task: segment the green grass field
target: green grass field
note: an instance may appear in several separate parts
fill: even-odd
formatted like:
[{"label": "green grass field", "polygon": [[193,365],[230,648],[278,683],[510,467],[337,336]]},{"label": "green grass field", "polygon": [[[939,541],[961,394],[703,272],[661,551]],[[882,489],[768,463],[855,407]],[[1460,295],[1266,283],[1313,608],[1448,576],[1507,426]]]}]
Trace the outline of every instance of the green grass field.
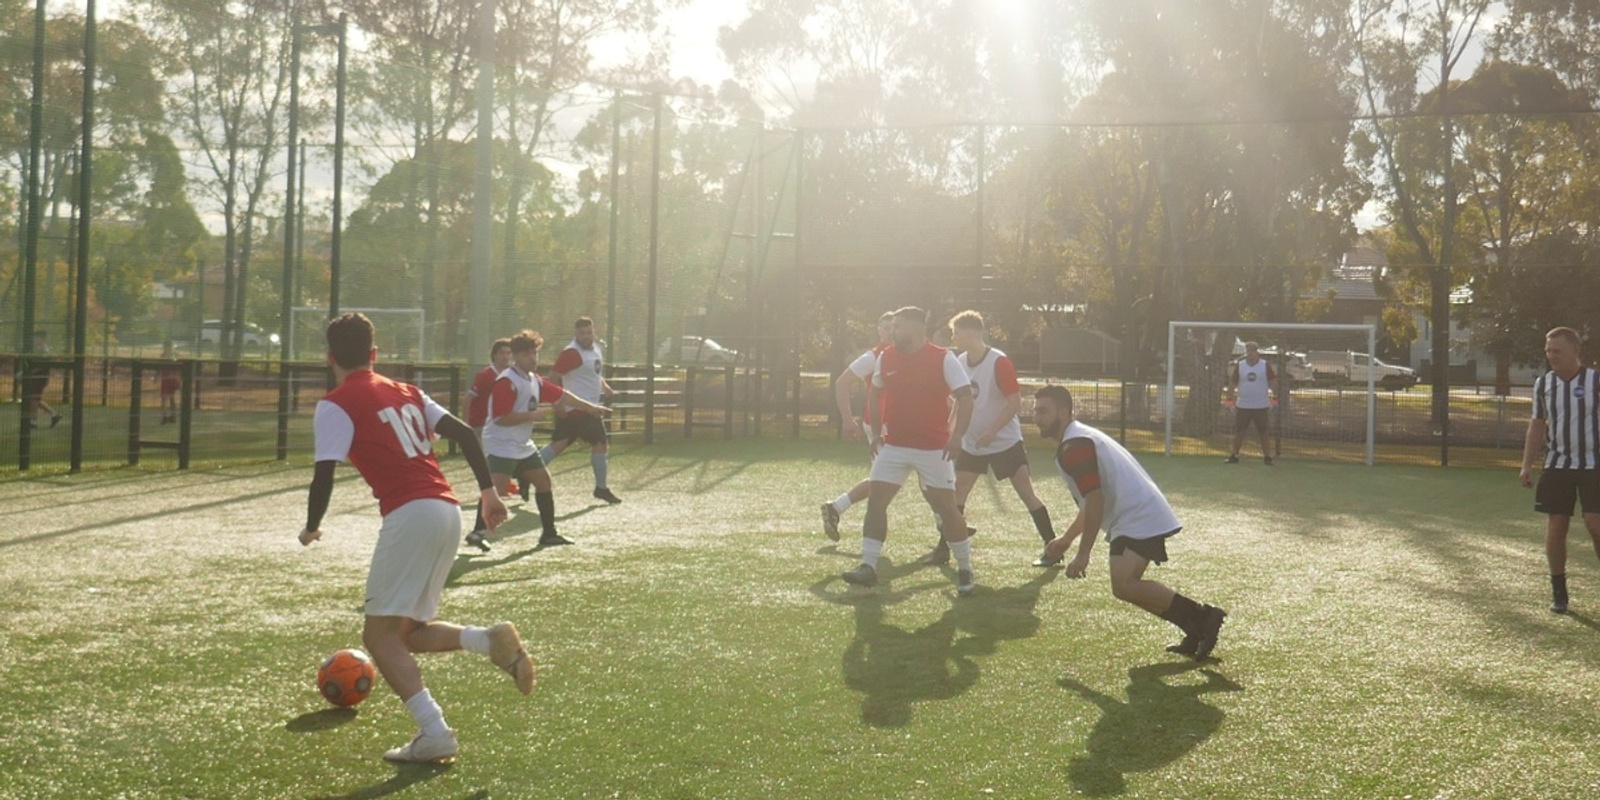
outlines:
[{"label": "green grass field", "polygon": [[[111,471],[0,483],[0,794],[3,798],[611,798],[906,798],[1119,796],[1154,798],[1575,798],[1599,794],[1600,570],[1580,533],[1573,538],[1573,616],[1550,615],[1539,520],[1512,472],[1303,463],[1223,467],[1214,459],[1143,457],[1187,525],[1154,577],[1231,612],[1213,662],[1200,667],[1161,649],[1178,638],[1172,627],[1110,597],[1102,542],[1088,581],[1028,567],[1039,542],[1009,487],[980,484],[970,504],[980,590],[958,601],[950,572],[910,564],[932,541],[927,510],[907,495],[892,510],[886,581],[873,591],[846,588],[836,575],[855,564],[856,537],[834,546],[821,536],[816,508],[866,472],[857,446],[817,442],[744,441],[622,449],[611,465],[621,507],[591,505],[587,459],[575,452],[556,462],[558,514],[576,546],[535,552],[536,515],[517,509],[493,554],[462,554],[444,600],[444,618],[461,622],[517,621],[541,666],[541,686],[527,699],[482,658],[462,653],[422,657],[423,672],[463,745],[455,766],[393,768],[378,757],[414,729],[402,705],[382,688],[354,712],[331,710],[310,683],[319,660],[337,647],[358,646],[363,577],[379,517],[354,471],[343,470],[321,544],[298,546],[310,466],[247,466],[184,474]],[[1063,526],[1072,502],[1049,473],[1040,490]]]}]

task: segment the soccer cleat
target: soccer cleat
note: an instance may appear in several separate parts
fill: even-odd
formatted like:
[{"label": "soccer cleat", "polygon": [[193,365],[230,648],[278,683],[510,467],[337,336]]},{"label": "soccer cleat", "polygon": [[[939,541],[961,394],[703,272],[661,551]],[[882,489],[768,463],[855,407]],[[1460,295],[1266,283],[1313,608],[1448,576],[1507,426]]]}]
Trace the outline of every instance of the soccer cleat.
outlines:
[{"label": "soccer cleat", "polygon": [[566,538],[558,534],[542,535],[538,543],[538,547],[549,547],[567,545],[573,544],[572,540]]},{"label": "soccer cleat", "polygon": [[1225,460],[1224,464],[1239,464],[1239,459],[1237,455],[1231,455]]},{"label": "soccer cleat", "polygon": [[1197,661],[1204,661],[1209,657],[1216,644],[1220,629],[1224,623],[1226,615],[1224,610],[1207,604],[1204,608],[1199,628],[1193,635],[1195,639],[1195,649],[1192,657]]},{"label": "soccer cleat", "polygon": [[1046,549],[1031,563],[1036,567],[1047,568],[1057,566],[1061,564],[1063,557],[1059,556],[1051,556]]},{"label": "soccer cleat", "polygon": [[484,530],[474,530],[465,537],[465,541],[466,545],[477,548],[483,552],[490,552],[491,546],[487,538],[488,531]]},{"label": "soccer cleat", "polygon": [[959,569],[957,575],[957,592],[959,596],[970,596],[976,588],[974,572],[969,569]]},{"label": "soccer cleat", "polygon": [[1165,648],[1166,652],[1181,655],[1192,657],[1195,655],[1198,643],[1197,637],[1190,635],[1185,635],[1183,639],[1177,644],[1170,645]]},{"label": "soccer cleat", "polygon": [[50,424],[50,428],[56,428],[63,419],[63,415],[59,413],[55,413],[51,415]]},{"label": "soccer cleat", "polygon": [[951,558],[948,544],[941,538],[935,548],[926,555],[922,560],[923,564],[936,566],[948,564]]},{"label": "soccer cleat", "polygon": [[1564,600],[1553,601],[1549,608],[1552,613],[1564,615],[1569,612],[1568,603]]},{"label": "soccer cleat", "polygon": [[877,579],[875,569],[871,566],[862,563],[856,568],[842,574],[842,579],[847,583],[858,586],[871,587],[876,585]]},{"label": "soccer cleat", "polygon": [[593,497],[601,500],[608,504],[613,505],[619,504],[623,501],[615,495],[606,487],[596,488],[593,492]]},{"label": "soccer cleat", "polygon": [[498,623],[488,628],[487,634],[490,641],[490,659],[493,664],[511,675],[519,691],[525,695],[530,694],[536,682],[536,669],[522,642],[514,625],[509,621]]},{"label": "soccer cleat", "polygon": [[407,745],[387,750],[383,758],[391,762],[410,763],[430,763],[443,764],[453,762],[458,754],[458,745],[454,731],[448,731],[444,734],[431,736],[419,731]]},{"label": "soccer cleat", "polygon": [[836,542],[840,541],[840,533],[839,529],[840,515],[832,503],[822,503],[821,510],[825,535],[832,541]]}]

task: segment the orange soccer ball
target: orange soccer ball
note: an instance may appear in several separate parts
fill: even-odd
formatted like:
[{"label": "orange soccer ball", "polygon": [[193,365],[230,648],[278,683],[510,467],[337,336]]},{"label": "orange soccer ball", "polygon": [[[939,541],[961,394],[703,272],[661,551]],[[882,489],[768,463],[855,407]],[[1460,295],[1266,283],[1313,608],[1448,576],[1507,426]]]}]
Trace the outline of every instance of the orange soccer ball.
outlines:
[{"label": "orange soccer ball", "polygon": [[345,707],[353,706],[363,701],[368,695],[373,687],[377,674],[374,663],[368,655],[357,649],[342,649],[334,653],[325,660],[317,671],[316,681],[319,691],[332,704]]}]

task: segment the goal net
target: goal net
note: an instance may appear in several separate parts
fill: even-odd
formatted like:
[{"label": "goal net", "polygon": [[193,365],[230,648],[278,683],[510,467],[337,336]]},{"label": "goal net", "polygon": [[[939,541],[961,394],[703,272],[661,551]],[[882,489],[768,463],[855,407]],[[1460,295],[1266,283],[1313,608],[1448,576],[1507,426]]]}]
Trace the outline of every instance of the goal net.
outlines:
[{"label": "goal net", "polygon": [[[432,349],[429,345],[425,313],[421,308],[342,308],[341,312],[361,312],[373,321],[375,332],[375,345],[384,361],[409,362],[426,361]],[[291,311],[291,336],[289,344],[289,360],[309,360],[320,359],[326,350],[324,334],[328,313],[326,307],[293,307]]]},{"label": "goal net", "polygon": [[[1373,464],[1377,393],[1408,389],[1417,382],[1415,373],[1405,367],[1385,363],[1378,358],[1376,332],[1374,325],[1334,324],[1296,324],[1176,321],[1169,323],[1167,374],[1161,405],[1165,420],[1165,453],[1225,455],[1231,451],[1237,411],[1225,404],[1233,364],[1245,357],[1246,342],[1254,342],[1278,381],[1277,399],[1267,414],[1271,455],[1350,460]],[[1245,435],[1240,457],[1259,458],[1261,445],[1257,431],[1252,427]]]}]

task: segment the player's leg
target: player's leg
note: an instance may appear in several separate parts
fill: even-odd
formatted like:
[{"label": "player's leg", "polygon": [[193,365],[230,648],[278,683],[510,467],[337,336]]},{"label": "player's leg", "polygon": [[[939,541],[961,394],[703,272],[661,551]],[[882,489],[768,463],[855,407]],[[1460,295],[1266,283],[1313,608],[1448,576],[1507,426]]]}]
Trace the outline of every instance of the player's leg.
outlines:
[{"label": "player's leg", "polygon": [[971,530],[967,525],[964,513],[957,501],[956,485],[957,481],[956,465],[945,459],[941,451],[925,450],[916,452],[916,467],[924,489],[923,494],[933,511],[943,523],[942,530],[950,555],[957,563],[957,591],[961,596],[969,595],[975,588],[975,576],[971,559]]},{"label": "player's leg", "polygon": [[[948,564],[952,556],[946,536],[946,518],[937,511],[935,499],[930,496],[930,488],[925,483],[922,487],[922,496],[934,513],[937,538],[933,549],[921,559],[922,563],[934,566]],[[961,470],[962,462],[958,461],[955,476],[955,506],[963,520],[963,527],[969,539],[974,531],[965,525],[965,501],[981,475],[981,471],[965,471]]]},{"label": "player's leg", "polygon": [[1234,407],[1234,430],[1231,447],[1230,454],[1224,463],[1236,464],[1245,438],[1248,415],[1241,409]]},{"label": "player's leg", "polygon": [[542,547],[571,544],[570,540],[557,533],[553,492],[553,483],[549,472],[537,453],[522,462],[523,470],[520,474],[525,487],[531,486],[533,490],[533,498],[540,517],[542,533],[538,544]]},{"label": "player's leg", "polygon": [[590,443],[590,461],[594,479],[593,497],[612,505],[619,504],[623,501],[610,490],[608,483],[608,463],[609,437],[602,420],[597,417],[588,417],[589,422],[584,424],[587,429],[585,439]]},{"label": "player's leg", "polygon": [[1535,490],[1535,510],[1546,514],[1545,552],[1549,569],[1552,594],[1550,609],[1553,613],[1564,614],[1568,609],[1568,596],[1565,570],[1567,559],[1567,541],[1572,514],[1577,509],[1578,483],[1572,470],[1547,470],[1542,471]]},{"label": "player's leg", "polygon": [[1255,426],[1257,431],[1264,463],[1268,465],[1273,465],[1272,451],[1270,447],[1269,424],[1269,413],[1265,408],[1257,412],[1253,413]]},{"label": "player's leg", "polygon": [[1226,614],[1222,609],[1198,603],[1159,582],[1145,579],[1143,575],[1151,562],[1161,563],[1166,560],[1165,539],[1134,540],[1121,537],[1112,541],[1109,572],[1114,597],[1139,607],[1177,626],[1185,635],[1183,641],[1167,650],[1203,660],[1210,654]]},{"label": "player's leg", "polygon": [[861,565],[841,576],[845,581],[856,585],[871,586],[876,584],[876,566],[888,534],[887,509],[905,481],[914,471],[905,449],[883,444],[874,460],[869,479],[867,507],[863,522],[862,555]]},{"label": "player's leg", "polygon": [[[575,441],[575,438],[565,436],[563,432],[562,438],[553,438],[550,443],[540,450],[540,454],[542,459],[546,465],[551,463]],[[558,421],[557,426],[561,425]]]},{"label": "player's leg", "polygon": [[870,480],[863,479],[835,500],[821,504],[821,510],[825,535],[832,541],[839,541],[840,537],[839,524],[842,513],[850,507],[867,499],[870,486]]}]

